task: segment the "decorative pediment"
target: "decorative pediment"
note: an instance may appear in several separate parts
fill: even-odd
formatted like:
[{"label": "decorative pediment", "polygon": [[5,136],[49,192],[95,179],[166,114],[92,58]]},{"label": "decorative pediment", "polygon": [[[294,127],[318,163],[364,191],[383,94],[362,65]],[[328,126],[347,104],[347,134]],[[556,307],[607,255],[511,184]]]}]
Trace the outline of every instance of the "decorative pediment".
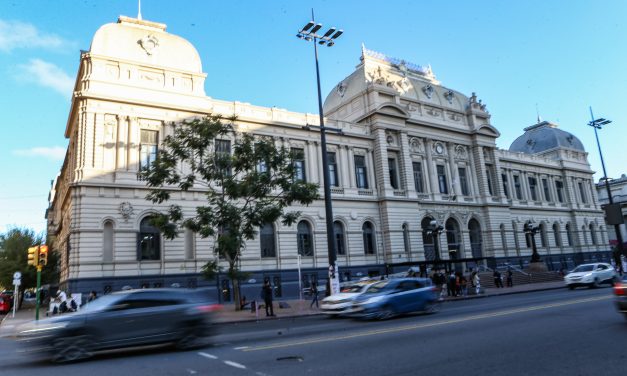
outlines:
[{"label": "decorative pediment", "polygon": [[378,107],[376,111],[390,115],[399,116],[405,118],[409,118],[410,116],[408,112],[405,109],[398,105],[394,103],[387,103]]}]

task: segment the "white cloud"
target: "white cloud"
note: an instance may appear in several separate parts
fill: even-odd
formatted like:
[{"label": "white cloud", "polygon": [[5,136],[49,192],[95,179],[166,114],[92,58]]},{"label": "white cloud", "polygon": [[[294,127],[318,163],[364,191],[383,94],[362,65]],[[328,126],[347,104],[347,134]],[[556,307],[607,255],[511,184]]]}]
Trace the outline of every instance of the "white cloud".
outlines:
[{"label": "white cloud", "polygon": [[69,96],[73,92],[74,80],[60,68],[53,64],[39,59],[32,59],[26,64],[18,65],[19,73],[19,79],[30,82],[33,82],[45,87],[51,88],[65,96]]},{"label": "white cloud", "polygon": [[66,152],[66,148],[58,146],[52,147],[35,147],[28,149],[24,149],[14,150],[13,154],[20,156],[35,157],[44,157],[53,160],[63,160],[65,156]]},{"label": "white cloud", "polygon": [[39,31],[34,25],[17,21],[10,21],[0,20],[0,51],[9,52],[15,49],[22,48],[44,48],[50,50],[55,50],[64,49],[73,44],[58,36]]}]

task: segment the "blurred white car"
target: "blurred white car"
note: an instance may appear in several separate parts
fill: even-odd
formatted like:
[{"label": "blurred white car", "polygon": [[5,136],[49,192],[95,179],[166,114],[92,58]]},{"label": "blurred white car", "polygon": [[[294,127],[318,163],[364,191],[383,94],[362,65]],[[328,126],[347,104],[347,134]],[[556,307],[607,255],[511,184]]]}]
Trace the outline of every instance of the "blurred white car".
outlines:
[{"label": "blurred white car", "polygon": [[610,264],[602,263],[594,263],[590,264],[583,264],[578,266],[565,276],[564,280],[569,289],[573,289],[580,286],[597,287],[604,283],[613,284],[617,277],[617,274],[614,269]]},{"label": "blurred white car", "polygon": [[378,280],[366,280],[352,283],[346,285],[341,288],[340,293],[324,298],[321,303],[320,308],[321,312],[331,315],[340,315],[349,313],[352,309],[353,301],[356,297],[364,293],[371,286]]}]

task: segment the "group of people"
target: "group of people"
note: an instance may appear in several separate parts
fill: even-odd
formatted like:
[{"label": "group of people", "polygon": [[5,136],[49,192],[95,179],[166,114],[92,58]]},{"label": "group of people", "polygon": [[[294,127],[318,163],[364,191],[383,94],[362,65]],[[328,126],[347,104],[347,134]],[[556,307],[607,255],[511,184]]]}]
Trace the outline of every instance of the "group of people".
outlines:
[{"label": "group of people", "polygon": [[[71,295],[69,299],[67,294],[62,290],[57,290],[56,296],[52,302],[50,312],[53,315],[57,314],[61,314],[69,312],[76,312],[79,308],[79,303],[77,303],[75,297]],[[87,299],[87,303],[91,302],[97,298],[97,291],[91,291]]]},{"label": "group of people", "polygon": [[[503,277],[501,273],[497,270],[495,269],[493,273],[493,275],[494,283],[496,288],[503,288]],[[512,271],[509,267],[506,272],[506,286],[509,287],[513,287],[513,273]]]},{"label": "group of people", "polygon": [[[466,276],[464,273],[452,271],[447,275],[444,270],[439,270],[434,272],[431,276],[434,285],[440,288],[440,297],[443,298],[447,296],[452,297],[467,296],[469,287],[475,290],[475,294],[480,294],[482,290],[480,278],[478,272],[471,270],[470,276]],[[498,270],[494,270],[493,275],[495,287],[499,288],[503,288],[503,276]],[[512,270],[508,268],[505,274],[507,287],[513,287],[513,274]]]}]

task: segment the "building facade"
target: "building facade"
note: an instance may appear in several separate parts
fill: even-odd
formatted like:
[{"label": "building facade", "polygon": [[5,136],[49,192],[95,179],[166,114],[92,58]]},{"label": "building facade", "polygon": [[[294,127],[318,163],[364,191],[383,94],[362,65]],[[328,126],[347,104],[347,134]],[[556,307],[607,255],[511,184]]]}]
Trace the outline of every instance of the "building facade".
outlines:
[{"label": "building facade", "polygon": [[[623,221],[627,220],[627,175],[623,174],[617,179],[608,179],[610,189],[612,196],[613,202],[620,205]],[[609,200],[606,183],[604,179],[600,179],[596,186],[599,203],[602,206],[609,204]],[[609,226],[607,231],[610,245],[614,245],[618,244],[615,227],[616,226]],[[627,231],[624,223],[620,225],[620,229],[623,241],[627,240]]]},{"label": "building facade", "polygon": [[[74,292],[119,290],[122,286],[214,286],[229,300],[231,282],[223,276],[212,282],[202,280],[199,273],[206,262],[216,259],[212,240],[184,230],[176,240],[165,240],[149,223],[150,215],[164,208],[145,200],[147,189],[137,178],[137,171],[153,159],[164,136],[170,134],[178,122],[212,113],[237,117],[237,130],[273,137],[277,145],[293,149],[301,178],[322,185],[322,151],[329,157],[338,266],[342,280],[406,269],[408,265],[432,265],[437,257],[457,269],[510,263],[525,267],[531,255],[531,239],[522,229],[529,221],[540,229],[535,241],[548,268],[566,267],[585,259],[607,259],[607,237],[587,155],[579,139],[546,121],[531,126],[506,150],[495,147],[499,132],[490,122],[490,113],[474,93],[470,97],[440,84],[430,67],[421,67],[362,48],[359,66],[330,92],[324,105],[327,126],[341,129],[343,133],[327,135],[327,151],[320,150],[320,133],[306,124],[318,125],[318,116],[236,102],[221,101],[206,96],[201,61],[195,48],[183,39],[167,32],[164,24],[122,17],[117,22],[105,25],[96,32],[89,51],[82,52],[65,136],[70,140],[64,164],[53,185],[47,219],[53,250],[61,254],[61,286]],[[262,278],[271,278],[278,296],[297,296],[299,267],[305,287],[312,279],[326,279],[327,255],[324,202],[320,200],[302,210],[302,218],[293,226],[271,223],[260,229],[258,239],[248,242],[239,262],[242,269],[252,274],[242,289],[256,297]],[[187,215],[204,202],[201,186],[173,194],[171,201],[183,207]],[[434,219],[446,230],[437,239],[426,231]]]}]

